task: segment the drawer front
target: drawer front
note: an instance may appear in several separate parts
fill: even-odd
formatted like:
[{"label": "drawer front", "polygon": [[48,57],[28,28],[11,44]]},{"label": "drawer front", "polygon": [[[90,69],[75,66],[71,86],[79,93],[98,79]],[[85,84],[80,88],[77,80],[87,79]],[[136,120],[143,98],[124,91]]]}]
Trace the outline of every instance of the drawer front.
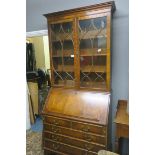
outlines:
[{"label": "drawer front", "polygon": [[60,119],[56,117],[51,117],[45,116],[44,118],[44,122],[47,123],[58,126],[61,126],[70,128],[72,124],[71,123],[69,120],[66,120]]},{"label": "drawer front", "polygon": [[89,132],[102,135],[106,135],[106,127],[104,126],[99,126],[95,125],[87,124],[76,122],[72,122],[72,128],[78,130],[84,131],[85,132]]},{"label": "drawer front", "polygon": [[76,138],[84,140],[90,142],[98,143],[99,144],[106,145],[106,136],[96,135],[89,133],[84,132],[65,128],[55,126],[48,124],[44,124],[44,131],[48,131],[56,134],[59,134],[67,136]]},{"label": "drawer front", "polygon": [[117,124],[116,127],[116,133],[117,137],[124,137],[128,138],[129,136],[129,126],[120,124]]},{"label": "drawer front", "polygon": [[[53,150],[52,149],[44,148],[44,155],[68,155],[68,154],[60,152]],[[84,155],[97,155],[97,153],[89,152],[87,152],[85,151]]]},{"label": "drawer front", "polygon": [[44,148],[44,155],[69,155],[67,154],[57,151],[47,148]]},{"label": "drawer front", "polygon": [[[65,144],[56,142],[51,140],[45,139],[44,142],[44,147],[45,149],[48,148],[55,151],[62,152],[69,155],[86,155],[86,152],[88,151],[81,149]],[[96,155],[96,153],[91,152],[92,155]]]},{"label": "drawer front", "polygon": [[45,116],[44,119],[44,123],[48,123],[53,125],[65,127],[70,128],[77,130],[80,130],[85,132],[89,132],[97,134],[106,135],[106,127],[104,126],[93,125],[91,124],[83,123],[69,120],[58,118],[57,117]]},{"label": "drawer front", "polygon": [[95,143],[92,143],[85,141],[77,139],[74,139],[70,137],[67,137],[63,135],[59,135],[52,133],[48,132],[44,132],[45,139],[46,138],[51,139],[51,140],[64,143],[70,145],[76,146],[77,147],[82,148],[89,151],[98,152],[100,150],[105,149],[105,146],[104,145],[100,145]]}]

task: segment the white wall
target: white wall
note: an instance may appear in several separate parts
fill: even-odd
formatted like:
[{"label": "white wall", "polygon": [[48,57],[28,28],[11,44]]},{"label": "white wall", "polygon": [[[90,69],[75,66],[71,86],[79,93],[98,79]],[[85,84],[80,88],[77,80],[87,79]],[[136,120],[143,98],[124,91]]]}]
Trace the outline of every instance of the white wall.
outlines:
[{"label": "white wall", "polygon": [[128,0],[117,0],[116,3],[116,11],[113,18],[112,35],[112,101],[111,99],[112,107],[112,134],[113,148],[114,146],[115,129],[115,125],[113,122],[113,118],[114,118],[117,105],[117,101],[120,99],[127,99],[128,101],[129,95],[129,5]]},{"label": "white wall", "polygon": [[43,36],[43,40],[44,50],[45,62],[45,66],[46,70],[49,69],[50,69],[50,62],[49,49],[49,45],[48,47],[49,43],[48,40],[48,36]]},{"label": "white wall", "polygon": [[39,36],[35,37],[28,38],[31,42],[32,44],[33,42],[34,47],[36,62],[36,68],[46,69],[44,68],[46,68],[45,65],[45,61],[44,48],[43,37],[42,36]]},{"label": "white wall", "polygon": [[48,38],[48,36],[46,35],[44,36],[38,36],[26,38],[32,43],[33,43],[35,54],[36,62],[36,66],[37,70],[39,68],[44,69],[46,70],[50,68],[50,62],[49,58],[50,60],[49,53]]},{"label": "white wall", "polygon": [[[110,117],[110,131],[112,137],[111,138],[114,147],[115,124],[114,126],[113,120],[115,115],[115,113],[118,99],[128,99],[129,93],[129,72],[128,74],[129,66],[129,4],[128,0],[115,0],[116,8],[116,12],[115,12],[113,17],[112,36],[112,91],[111,104],[110,111],[112,115]],[[27,21],[26,30],[27,32],[31,31],[42,30],[47,29],[47,23],[46,19],[43,15],[43,14],[70,9],[93,4],[106,2],[104,1],[106,0],[45,0],[47,1],[39,0],[27,0],[27,18],[26,16]]]}]

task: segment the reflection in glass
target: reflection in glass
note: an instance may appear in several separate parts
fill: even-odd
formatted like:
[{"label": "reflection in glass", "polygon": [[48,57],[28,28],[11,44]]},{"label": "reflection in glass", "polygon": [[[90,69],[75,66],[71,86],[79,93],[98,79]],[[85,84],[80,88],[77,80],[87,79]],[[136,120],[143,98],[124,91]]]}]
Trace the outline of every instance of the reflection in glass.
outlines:
[{"label": "reflection in glass", "polygon": [[102,29],[106,28],[107,23],[106,22],[106,16],[102,17],[96,18],[94,20],[94,25],[97,29],[101,29],[102,27]]},{"label": "reflection in glass", "polygon": [[92,46],[91,39],[81,39],[80,42],[80,49],[87,49],[92,48]]},{"label": "reflection in glass", "polygon": [[80,85],[81,87],[105,88],[106,86],[106,58],[107,40],[106,29],[107,25],[106,21],[106,17],[99,17],[97,18],[81,20],[79,22],[79,39],[80,59]]},{"label": "reflection in glass", "polygon": [[99,38],[94,38],[93,43],[93,47],[99,49],[99,48],[102,49],[100,48],[106,49],[107,42],[106,44],[106,38],[104,37],[97,37]]},{"label": "reflection in glass", "polygon": [[73,50],[73,44],[72,40],[64,40],[63,45],[63,49],[66,50]]}]

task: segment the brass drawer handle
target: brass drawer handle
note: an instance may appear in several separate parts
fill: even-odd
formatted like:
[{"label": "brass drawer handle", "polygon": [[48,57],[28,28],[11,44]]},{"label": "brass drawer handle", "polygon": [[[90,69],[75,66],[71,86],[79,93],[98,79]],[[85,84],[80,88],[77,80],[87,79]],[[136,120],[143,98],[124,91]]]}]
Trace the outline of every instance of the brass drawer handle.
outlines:
[{"label": "brass drawer handle", "polygon": [[61,146],[57,144],[56,144],[52,144],[52,148],[55,150],[56,150]]},{"label": "brass drawer handle", "polygon": [[106,134],[106,131],[103,131],[103,134]]},{"label": "brass drawer handle", "polygon": [[58,128],[56,128],[52,126],[52,132],[57,133],[62,131]]},{"label": "brass drawer handle", "polygon": [[55,120],[54,119],[52,123],[55,125],[59,125],[59,122]]},{"label": "brass drawer handle", "polygon": [[103,134],[106,134],[106,132],[104,128],[103,130]]},{"label": "brass drawer handle", "polygon": [[91,131],[90,130],[90,128],[89,127],[86,127],[82,128],[82,131],[87,132]]},{"label": "brass drawer handle", "polygon": [[91,135],[84,134],[84,138],[88,141],[90,141],[88,142],[92,141],[92,139]]},{"label": "brass drawer handle", "polygon": [[58,141],[59,139],[59,137],[55,135],[56,136],[52,135],[51,137],[54,141]]},{"label": "brass drawer handle", "polygon": [[85,148],[89,151],[94,147],[90,144],[88,145],[89,144],[85,144]]}]

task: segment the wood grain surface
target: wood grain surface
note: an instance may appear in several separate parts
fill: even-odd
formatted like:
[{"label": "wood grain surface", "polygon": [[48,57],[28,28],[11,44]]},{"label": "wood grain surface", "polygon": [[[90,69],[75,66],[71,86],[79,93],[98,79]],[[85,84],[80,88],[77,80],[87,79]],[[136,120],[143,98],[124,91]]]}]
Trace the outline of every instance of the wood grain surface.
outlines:
[{"label": "wood grain surface", "polygon": [[89,91],[83,90],[69,89],[57,88],[53,88],[47,99],[46,104],[44,108],[44,113],[48,112],[49,113],[58,113],[64,115],[71,116],[79,118],[88,119],[94,121],[95,121],[101,124],[106,125],[107,123],[109,108],[109,103],[110,101],[109,94],[104,94],[104,92],[96,91]]}]

